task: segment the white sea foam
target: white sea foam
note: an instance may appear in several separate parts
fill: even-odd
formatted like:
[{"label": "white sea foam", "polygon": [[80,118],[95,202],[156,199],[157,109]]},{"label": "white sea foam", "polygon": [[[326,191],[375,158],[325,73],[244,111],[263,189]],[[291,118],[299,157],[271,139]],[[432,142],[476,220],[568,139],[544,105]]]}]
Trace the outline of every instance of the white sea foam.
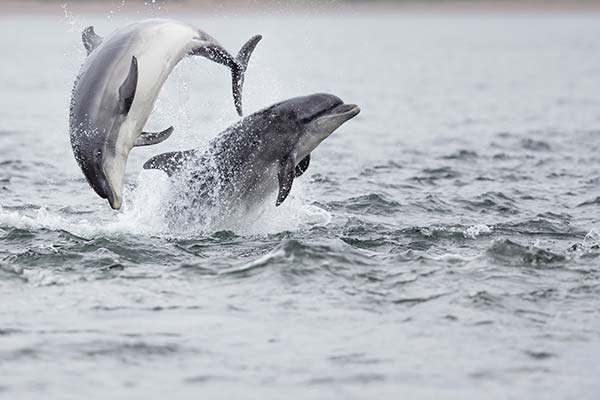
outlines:
[{"label": "white sea foam", "polygon": [[478,237],[483,234],[488,234],[492,232],[493,228],[490,227],[484,224],[478,224],[480,225],[475,225],[471,226],[465,230],[464,230],[463,234],[465,238],[474,239]]},{"label": "white sea foam", "polygon": [[206,225],[198,224],[203,213],[208,215],[213,210],[200,208],[192,209],[186,220],[177,219],[177,224],[171,224],[170,217],[165,212],[170,202],[179,200],[170,196],[170,183],[165,175],[155,170],[140,174],[137,185],[134,189],[126,191],[123,212],[111,212],[107,206],[106,214],[99,218],[83,218],[42,208],[29,215],[16,211],[4,210],[0,204],[0,227],[9,227],[32,230],[36,229],[63,230],[84,238],[125,234],[176,237],[191,237],[207,235],[216,231],[229,230],[241,235],[259,235],[304,229],[308,227],[328,224],[331,220],[331,215],[323,209],[306,203],[302,184],[298,182],[287,200],[279,207],[274,206],[275,198],[269,198],[249,212],[241,210],[232,212],[225,218],[208,219]]},{"label": "white sea foam", "polygon": [[8,211],[4,210],[0,206],[0,226],[31,230],[36,229],[45,229],[58,231],[63,230],[85,238],[90,238],[101,235],[109,235],[125,233],[131,233],[135,234],[144,233],[137,223],[134,224],[126,218],[118,215],[113,220],[99,220],[91,221],[86,218],[70,218],[51,211],[45,208],[40,208],[31,216],[20,213],[16,211]]},{"label": "white sea foam", "polygon": [[32,268],[30,269],[25,269],[22,271],[21,276],[26,282],[32,286],[38,287],[43,286],[62,285],[74,280],[72,276],[68,279],[53,271],[46,269]]},{"label": "white sea foam", "polygon": [[446,226],[434,226],[421,228],[421,231],[424,236],[429,237],[433,235],[437,232],[447,232],[457,234],[461,234],[467,239],[475,239],[484,234],[488,234],[492,232],[493,228],[488,226],[484,224],[480,224],[471,226],[465,229],[461,227],[455,226],[448,227]]},{"label": "white sea foam", "polygon": [[589,231],[586,235],[583,241],[582,245],[584,248],[589,247],[600,244],[600,232],[599,230],[594,228]]}]

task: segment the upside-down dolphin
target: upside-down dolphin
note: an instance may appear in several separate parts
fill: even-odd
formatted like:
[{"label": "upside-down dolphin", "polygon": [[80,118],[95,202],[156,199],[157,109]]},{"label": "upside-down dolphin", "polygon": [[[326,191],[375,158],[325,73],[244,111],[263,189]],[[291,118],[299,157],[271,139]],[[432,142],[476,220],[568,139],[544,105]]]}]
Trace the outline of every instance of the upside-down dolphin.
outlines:
[{"label": "upside-down dolphin", "polygon": [[70,106],[70,137],[74,155],[88,182],[100,197],[107,198],[113,209],[120,209],[122,202],[123,178],[129,152],[134,146],[144,146],[159,143],[168,138],[173,131],[172,127],[157,133],[142,132],[160,90],[171,71],[181,59],[188,55],[199,55],[231,68],[234,101],[238,114],[242,115],[242,89],[245,71],[250,57],[261,36],[253,36],[234,58],[211,36],[187,24],[172,20],[152,19],[133,23],[119,29],[104,39],[97,35],[92,27],[86,28],[81,35],[88,55],[75,82]]},{"label": "upside-down dolphin", "polygon": [[246,117],[226,130],[211,141],[206,151],[192,150],[164,153],[150,159],[143,165],[144,169],[159,169],[164,171],[173,179],[183,179],[186,190],[192,201],[183,202],[189,207],[218,206],[223,213],[237,209],[246,209],[277,193],[276,206],[282,205],[290,192],[294,179],[302,175],[309,166],[311,152],[340,126],[360,113],[358,105],[346,104],[338,97],[328,94],[315,94],[309,96],[293,98],[273,105]]}]

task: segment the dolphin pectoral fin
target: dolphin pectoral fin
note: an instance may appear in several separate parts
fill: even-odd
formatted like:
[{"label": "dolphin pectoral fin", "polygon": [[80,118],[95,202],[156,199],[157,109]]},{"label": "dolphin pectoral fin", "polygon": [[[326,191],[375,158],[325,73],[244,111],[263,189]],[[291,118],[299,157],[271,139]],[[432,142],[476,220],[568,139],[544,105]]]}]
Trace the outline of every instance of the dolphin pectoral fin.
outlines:
[{"label": "dolphin pectoral fin", "polygon": [[291,190],[294,178],[295,172],[295,163],[292,158],[288,158],[283,164],[282,162],[280,169],[278,173],[279,187],[278,198],[277,196],[276,206],[281,205],[285,200],[289,194]]},{"label": "dolphin pectoral fin", "polygon": [[172,126],[161,132],[142,132],[136,140],[134,145],[135,147],[152,145],[160,143],[164,141],[170,137],[174,130]]},{"label": "dolphin pectoral fin", "polygon": [[236,110],[241,117],[243,115],[242,102],[242,94],[245,75],[249,60],[256,46],[263,37],[260,35],[255,35],[247,41],[237,54],[236,58],[237,64],[231,69],[232,77],[232,89]]},{"label": "dolphin pectoral fin", "polygon": [[91,52],[101,44],[103,38],[96,34],[92,25],[83,30],[82,34],[82,38],[83,44],[87,52],[87,55],[91,54]]},{"label": "dolphin pectoral fin", "polygon": [[299,177],[304,174],[304,172],[308,169],[310,162],[310,154],[307,155],[307,156],[303,158],[300,162],[295,168],[295,177]]},{"label": "dolphin pectoral fin", "polygon": [[129,71],[127,77],[119,89],[119,109],[122,114],[127,114],[131,108],[135,95],[137,86],[138,78],[138,65],[137,58],[133,55]]},{"label": "dolphin pectoral fin", "polygon": [[182,163],[195,153],[195,150],[190,150],[186,151],[180,151],[164,153],[153,157],[144,163],[143,168],[146,169],[156,169],[163,170],[169,177],[181,169]]}]

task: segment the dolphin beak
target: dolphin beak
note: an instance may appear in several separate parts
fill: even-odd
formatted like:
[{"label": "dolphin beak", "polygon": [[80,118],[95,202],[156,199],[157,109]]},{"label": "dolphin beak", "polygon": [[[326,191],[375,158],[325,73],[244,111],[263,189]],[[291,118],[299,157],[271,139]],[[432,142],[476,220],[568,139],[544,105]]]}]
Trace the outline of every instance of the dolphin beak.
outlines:
[{"label": "dolphin beak", "polygon": [[330,123],[334,124],[336,129],[344,123],[353,118],[360,113],[361,110],[358,105],[354,104],[347,104],[343,103],[334,107],[330,110],[326,112],[326,114],[319,118],[324,121],[330,121]]},{"label": "dolphin beak", "polygon": [[351,117],[353,117],[359,114],[361,111],[360,107],[357,105],[353,104],[349,106],[353,107],[352,108],[349,112],[351,113]]},{"label": "dolphin beak", "polygon": [[112,209],[117,210],[121,209],[122,203],[122,197],[113,191],[111,190],[108,195],[108,200],[110,205]]},{"label": "dolphin beak", "polygon": [[336,116],[343,116],[347,118],[347,120],[348,120],[354,117],[359,114],[361,110],[359,106],[355,104],[343,104],[339,106],[338,106],[332,110],[332,114]]},{"label": "dolphin beak", "polygon": [[122,205],[123,181],[123,176],[125,173],[125,158],[121,156],[118,156],[113,158],[109,158],[103,169],[106,180],[106,197],[111,207],[115,210],[119,210]]}]

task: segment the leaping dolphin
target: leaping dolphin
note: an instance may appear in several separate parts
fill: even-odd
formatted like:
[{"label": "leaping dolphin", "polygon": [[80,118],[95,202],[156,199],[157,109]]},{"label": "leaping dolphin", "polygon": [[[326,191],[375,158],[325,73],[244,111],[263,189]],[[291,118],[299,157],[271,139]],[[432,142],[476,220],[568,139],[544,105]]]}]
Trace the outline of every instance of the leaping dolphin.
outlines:
[{"label": "leaping dolphin", "polygon": [[[181,201],[183,208],[197,208],[218,206],[221,214],[241,208],[247,209],[264,200],[272,194],[277,193],[276,206],[282,205],[290,192],[294,179],[302,175],[308,168],[312,151],[341,125],[360,113],[358,105],[346,104],[338,97],[328,94],[315,94],[309,96],[293,98],[273,105],[246,117],[219,135],[210,142],[206,151],[193,150],[164,153],[150,159],[143,165],[144,169],[160,169],[167,173],[172,180],[183,179],[184,193],[189,193],[191,201]],[[177,214],[184,210],[175,208]]]},{"label": "leaping dolphin", "polygon": [[100,197],[107,198],[113,209],[120,209],[122,202],[123,178],[129,152],[133,147],[151,145],[164,141],[173,131],[172,127],[158,133],[142,132],[160,90],[171,71],[181,59],[188,55],[199,55],[231,68],[234,101],[238,114],[242,115],[242,90],[245,70],[253,50],[262,37],[258,35],[251,38],[234,58],[211,36],[187,24],[172,20],[152,19],[133,23],[119,29],[104,39],[97,35],[92,27],[86,28],[81,35],[88,55],[75,82],[70,106],[70,138],[75,159],[92,187]]}]

